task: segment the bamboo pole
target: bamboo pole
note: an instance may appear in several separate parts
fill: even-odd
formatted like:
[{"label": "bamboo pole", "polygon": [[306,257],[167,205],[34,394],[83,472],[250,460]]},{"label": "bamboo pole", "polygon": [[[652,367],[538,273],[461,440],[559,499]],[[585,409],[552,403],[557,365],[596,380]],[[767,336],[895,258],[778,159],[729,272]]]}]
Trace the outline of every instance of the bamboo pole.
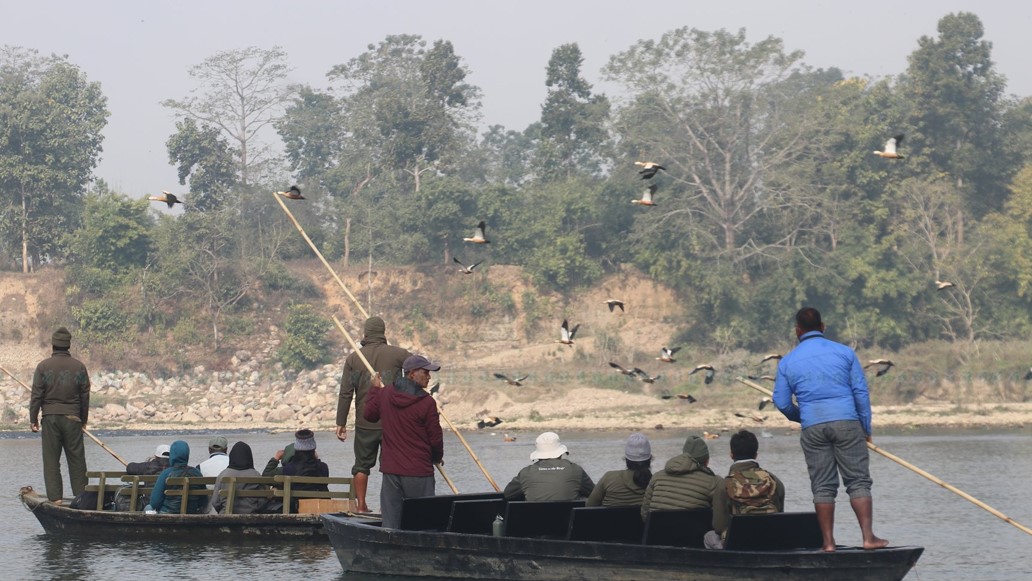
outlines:
[{"label": "bamboo pole", "polygon": [[273,196],[287,215],[290,220],[335,280],[348,296],[355,304],[364,317],[368,319],[369,315],[354,295],[349,290],[308,236],[292,213],[278,195],[273,192]]},{"label": "bamboo pole", "polygon": [[[86,435],[102,448],[110,454],[124,466],[126,466],[127,462],[98,438],[87,429],[88,428],[83,427],[83,433]],[[30,392],[30,398],[31,396],[31,388],[0,364],[0,371],[2,371],[18,383],[24,388]]]},{"label": "bamboo pole", "polygon": [[[1029,535],[1032,535],[1032,529],[1018,522],[996,509],[926,471],[882,449],[871,442],[867,442],[867,447],[871,450],[954,493]],[[736,380],[745,385],[769,396],[774,395],[771,391],[749,380],[737,376]]]},{"label": "bamboo pole", "polygon": [[[336,316],[333,316],[332,319],[364,364],[371,375],[374,379],[378,374],[374,369],[361,351],[359,346],[357,345]],[[445,472],[441,464],[435,464],[440,474],[454,494],[459,494],[458,490],[452,481]]]}]

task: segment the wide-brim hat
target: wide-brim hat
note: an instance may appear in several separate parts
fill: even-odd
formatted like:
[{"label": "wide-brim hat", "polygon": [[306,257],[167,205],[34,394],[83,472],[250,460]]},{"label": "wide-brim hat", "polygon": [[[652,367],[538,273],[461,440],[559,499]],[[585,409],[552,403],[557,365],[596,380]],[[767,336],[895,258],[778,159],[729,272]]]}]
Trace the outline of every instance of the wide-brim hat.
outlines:
[{"label": "wide-brim hat", "polygon": [[553,432],[544,432],[536,438],[535,444],[536,450],[530,454],[530,460],[551,459],[558,458],[567,453],[568,451],[567,447],[561,443],[558,435]]}]

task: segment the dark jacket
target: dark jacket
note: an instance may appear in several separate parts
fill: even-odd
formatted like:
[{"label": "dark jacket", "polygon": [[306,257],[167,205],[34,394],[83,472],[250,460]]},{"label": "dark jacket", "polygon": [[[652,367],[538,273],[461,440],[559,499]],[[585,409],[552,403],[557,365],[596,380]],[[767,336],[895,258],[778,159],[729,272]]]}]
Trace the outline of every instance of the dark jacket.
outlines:
[{"label": "dark jacket", "polygon": [[[221,495],[221,490],[228,487],[223,480],[230,477],[258,477],[259,473],[254,467],[252,450],[246,442],[237,442],[229,452],[229,466],[219,474],[213,488],[211,506],[219,513],[225,513],[228,498]],[[268,499],[257,497],[235,497],[233,507],[233,514],[249,514],[257,512],[266,505]],[[260,490],[269,488],[260,484],[236,484],[234,488],[238,491],[245,490]]]},{"label": "dark jacket", "polygon": [[[282,464],[282,474],[287,476],[329,477],[328,465],[316,458],[314,451],[301,451],[295,450],[294,454],[290,460]],[[291,485],[292,491],[328,491],[328,485],[321,484],[295,483]],[[299,498],[291,498],[290,513],[297,513],[299,508]]]},{"label": "dark jacket", "polygon": [[159,474],[164,470],[169,467],[169,459],[162,457],[154,457],[144,462],[131,462],[126,465],[126,473],[130,475],[150,475]]},{"label": "dark jacket", "polygon": [[381,446],[380,469],[382,473],[403,476],[433,476],[435,464],[443,460],[443,436],[436,401],[418,384],[402,376],[393,384],[381,389],[371,389],[365,408],[365,419],[371,422],[381,421],[383,436]]},{"label": "dark jacket", "polygon": [[715,501],[719,489],[723,487],[723,479],[717,476],[707,467],[700,464],[689,454],[682,454],[669,459],[663,470],[654,474],[645,492],[641,510],[643,520],[651,510],[672,509],[683,509],[712,508],[714,527],[718,531],[726,529],[727,509]]},{"label": "dark jacket", "polygon": [[[157,478],[150,500],[151,507],[158,512],[176,514],[180,513],[182,497],[178,495],[166,495],[166,490],[170,490],[166,483],[169,477],[202,477],[200,471],[188,465],[189,459],[189,446],[185,441],[177,440],[170,445],[170,467],[162,471]],[[204,512],[208,505],[208,500],[204,495],[190,496],[190,505],[186,512],[193,514]],[[190,489],[204,489],[205,485],[191,485]]]},{"label": "dark jacket", "polygon": [[552,459],[541,459],[523,468],[504,489],[504,497],[508,500],[549,501],[568,501],[588,497],[594,488],[594,482],[580,466],[563,457]]},{"label": "dark jacket", "polygon": [[586,502],[586,506],[641,506],[646,488],[639,487],[634,481],[634,472],[628,469],[616,471],[612,471],[605,473],[592,490]]},{"label": "dark jacket", "polygon": [[50,358],[44,360],[37,365],[33,378],[30,401],[30,423],[39,424],[39,415],[58,415],[77,416],[85,425],[88,419],[90,392],[90,379],[85,365],[71,356],[67,351],[55,350]]},{"label": "dark jacket", "polygon": [[[336,422],[338,426],[346,425],[353,398],[356,411],[356,428],[365,429],[382,429],[379,422],[367,420],[364,414],[365,407],[371,385],[371,376],[356,352],[346,358],[340,384]],[[384,385],[390,385],[402,376],[402,363],[411,355],[408,351],[399,347],[388,345],[385,337],[381,335],[368,335],[363,339],[361,351],[374,369],[379,372]]]}]

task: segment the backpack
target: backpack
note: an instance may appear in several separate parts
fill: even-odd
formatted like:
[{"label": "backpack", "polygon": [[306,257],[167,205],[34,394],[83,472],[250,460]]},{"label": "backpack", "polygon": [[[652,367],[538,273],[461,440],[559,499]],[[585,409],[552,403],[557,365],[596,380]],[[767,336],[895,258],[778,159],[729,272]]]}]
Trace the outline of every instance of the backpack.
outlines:
[{"label": "backpack", "polygon": [[770,473],[760,468],[749,468],[741,471],[733,471],[725,480],[725,486],[728,498],[731,502],[732,514],[769,513],[778,512],[774,500],[777,483]]}]

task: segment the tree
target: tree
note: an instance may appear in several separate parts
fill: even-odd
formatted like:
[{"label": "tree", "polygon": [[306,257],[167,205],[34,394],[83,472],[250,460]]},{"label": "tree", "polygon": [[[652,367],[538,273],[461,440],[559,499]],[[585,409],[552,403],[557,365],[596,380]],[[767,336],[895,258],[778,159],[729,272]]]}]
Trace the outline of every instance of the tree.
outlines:
[{"label": "tree", "polygon": [[206,125],[199,126],[192,117],[176,122],[177,132],[170,137],[166,143],[169,156],[169,163],[176,166],[180,184],[185,185],[189,179],[191,194],[190,199],[184,204],[189,208],[204,211],[220,207],[236,180],[233,157],[228,144],[216,128]]},{"label": "tree", "polygon": [[102,180],[98,185],[97,192],[87,194],[84,199],[81,225],[67,239],[70,255],[77,268],[91,268],[114,273],[123,273],[133,268],[145,266],[152,249],[151,230],[154,226],[154,221],[148,213],[148,204],[146,200],[133,200],[108,190]]},{"label": "tree", "polygon": [[181,117],[195,120],[203,126],[213,127],[233,143],[238,181],[245,186],[260,179],[274,156],[270,147],[260,141],[259,136],[263,129],[276,121],[294,90],[284,82],[290,70],[286,62],[287,55],[281,48],[263,49],[256,47],[219,52],[190,69],[189,74],[199,85],[190,92],[194,95],[180,100],[168,99],[162,104],[172,109]]},{"label": "tree", "polygon": [[103,137],[100,133],[107,121],[106,99],[101,92],[99,83],[89,81],[82,71],[63,57],[40,57],[36,51],[5,46],[0,53],[0,194],[2,201],[6,239],[19,238],[23,273],[30,271],[30,261],[37,264],[47,257],[61,254],[59,233],[73,229],[79,213],[79,201],[99,159]]}]

